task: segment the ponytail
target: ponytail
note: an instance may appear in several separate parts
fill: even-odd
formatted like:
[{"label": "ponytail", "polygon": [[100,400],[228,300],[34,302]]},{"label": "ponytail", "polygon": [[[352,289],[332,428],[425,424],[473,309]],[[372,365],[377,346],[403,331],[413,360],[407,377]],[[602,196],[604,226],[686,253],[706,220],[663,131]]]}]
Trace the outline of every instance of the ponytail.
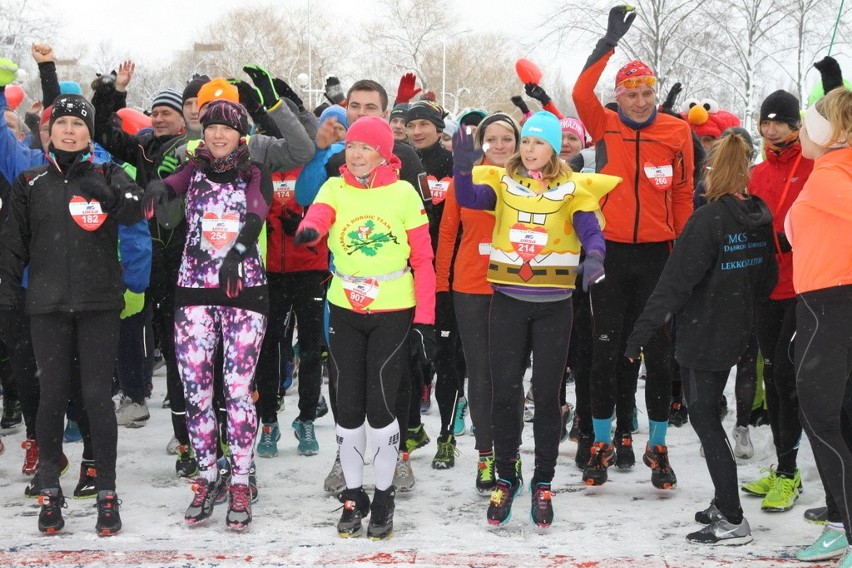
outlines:
[{"label": "ponytail", "polygon": [[721,139],[715,143],[708,158],[709,170],[705,178],[706,191],[703,195],[708,203],[717,200],[723,196],[744,193],[750,177],[751,159],[753,152],[751,145],[742,134],[732,130],[728,130],[723,135]]}]

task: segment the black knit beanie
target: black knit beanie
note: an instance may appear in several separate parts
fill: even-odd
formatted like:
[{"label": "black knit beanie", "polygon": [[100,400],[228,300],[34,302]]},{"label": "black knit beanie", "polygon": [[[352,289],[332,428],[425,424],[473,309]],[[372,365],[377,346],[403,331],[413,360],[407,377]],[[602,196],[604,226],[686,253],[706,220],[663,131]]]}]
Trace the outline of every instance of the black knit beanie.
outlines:
[{"label": "black knit beanie", "polygon": [[774,121],[788,124],[794,130],[798,130],[800,122],[800,105],[798,99],[792,94],[783,90],[779,90],[770,94],[762,103],[760,109],[760,122],[769,121]]}]

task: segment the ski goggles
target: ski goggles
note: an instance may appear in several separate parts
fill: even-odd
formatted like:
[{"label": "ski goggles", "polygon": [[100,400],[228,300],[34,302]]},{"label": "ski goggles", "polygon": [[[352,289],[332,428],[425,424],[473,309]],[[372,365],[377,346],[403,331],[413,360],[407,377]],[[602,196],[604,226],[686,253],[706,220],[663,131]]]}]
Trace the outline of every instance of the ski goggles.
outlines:
[{"label": "ski goggles", "polygon": [[643,86],[647,86],[651,88],[656,88],[657,80],[655,76],[642,76],[640,77],[635,77],[626,79],[619,83],[616,87],[622,87],[625,89],[629,89],[638,88]]}]

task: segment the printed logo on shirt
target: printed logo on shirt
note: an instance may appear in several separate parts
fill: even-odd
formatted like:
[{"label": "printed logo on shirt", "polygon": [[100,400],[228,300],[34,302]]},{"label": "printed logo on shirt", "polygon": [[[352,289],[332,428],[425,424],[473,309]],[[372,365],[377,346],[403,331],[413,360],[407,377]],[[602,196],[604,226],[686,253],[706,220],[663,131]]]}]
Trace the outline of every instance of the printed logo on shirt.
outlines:
[{"label": "printed logo on shirt", "polygon": [[81,228],[87,231],[95,231],[103,224],[108,215],[102,211],[101,204],[95,198],[88,202],[83,196],[74,196],[69,203],[69,211],[73,219]]},{"label": "printed logo on shirt", "polygon": [[656,190],[657,189],[663,191],[669,190],[671,188],[673,179],[673,168],[671,164],[655,165],[647,161],[644,166],[644,170],[646,175]]},{"label": "printed logo on shirt", "polygon": [[391,244],[399,244],[397,237],[393,235],[389,224],[380,218],[371,216],[360,216],[349,221],[339,234],[339,243],[349,256],[357,252],[370,257],[376,256],[382,247]]},{"label": "printed logo on shirt", "polygon": [[510,228],[509,239],[514,249],[524,261],[528,261],[540,254],[547,244],[548,240],[548,235],[546,229],[542,227],[529,228],[519,222]]},{"label": "printed logo on shirt", "polygon": [[228,213],[220,214],[213,212],[206,212],[203,216],[201,221],[202,229],[202,247],[208,250],[218,251],[231,245],[238,235],[240,222],[238,214]]}]

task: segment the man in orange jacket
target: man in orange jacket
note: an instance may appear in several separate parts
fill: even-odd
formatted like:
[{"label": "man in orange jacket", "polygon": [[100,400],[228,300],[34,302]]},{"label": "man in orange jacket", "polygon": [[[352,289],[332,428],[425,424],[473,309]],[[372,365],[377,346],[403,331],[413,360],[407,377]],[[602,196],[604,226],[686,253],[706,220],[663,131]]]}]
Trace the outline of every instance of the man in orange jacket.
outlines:
[{"label": "man in orange jacket", "polygon": [[[595,94],[595,87],[618,42],[629,29],[636,15],[628,6],[617,6],[610,11],[606,35],[599,41],[575,84],[573,98],[580,118],[596,143],[598,172],[621,177],[624,181],[600,201],[607,222],[604,231],[607,250],[605,265],[607,278],[591,291],[594,328],[591,385],[594,440],[583,478],[588,485],[601,485],[607,481],[607,468],[614,462],[619,469],[631,469],[636,461],[632,447],[632,420],[639,361],[631,363],[622,357],[626,339],[652,291],[665,264],[673,241],[680,233],[692,211],[693,171],[693,150],[690,131],[686,122],[657,111],[657,79],[653,71],[641,61],[631,61],[621,68],[616,77],[615,96],[617,111],[605,109]],[[676,477],[669,464],[665,439],[669,416],[671,389],[671,340],[662,329],[643,350],[647,369],[646,398],[650,427],[644,461],[652,470],[652,482],[657,488],[668,489],[676,485]],[[615,440],[610,439],[612,417],[618,400]]]}]

